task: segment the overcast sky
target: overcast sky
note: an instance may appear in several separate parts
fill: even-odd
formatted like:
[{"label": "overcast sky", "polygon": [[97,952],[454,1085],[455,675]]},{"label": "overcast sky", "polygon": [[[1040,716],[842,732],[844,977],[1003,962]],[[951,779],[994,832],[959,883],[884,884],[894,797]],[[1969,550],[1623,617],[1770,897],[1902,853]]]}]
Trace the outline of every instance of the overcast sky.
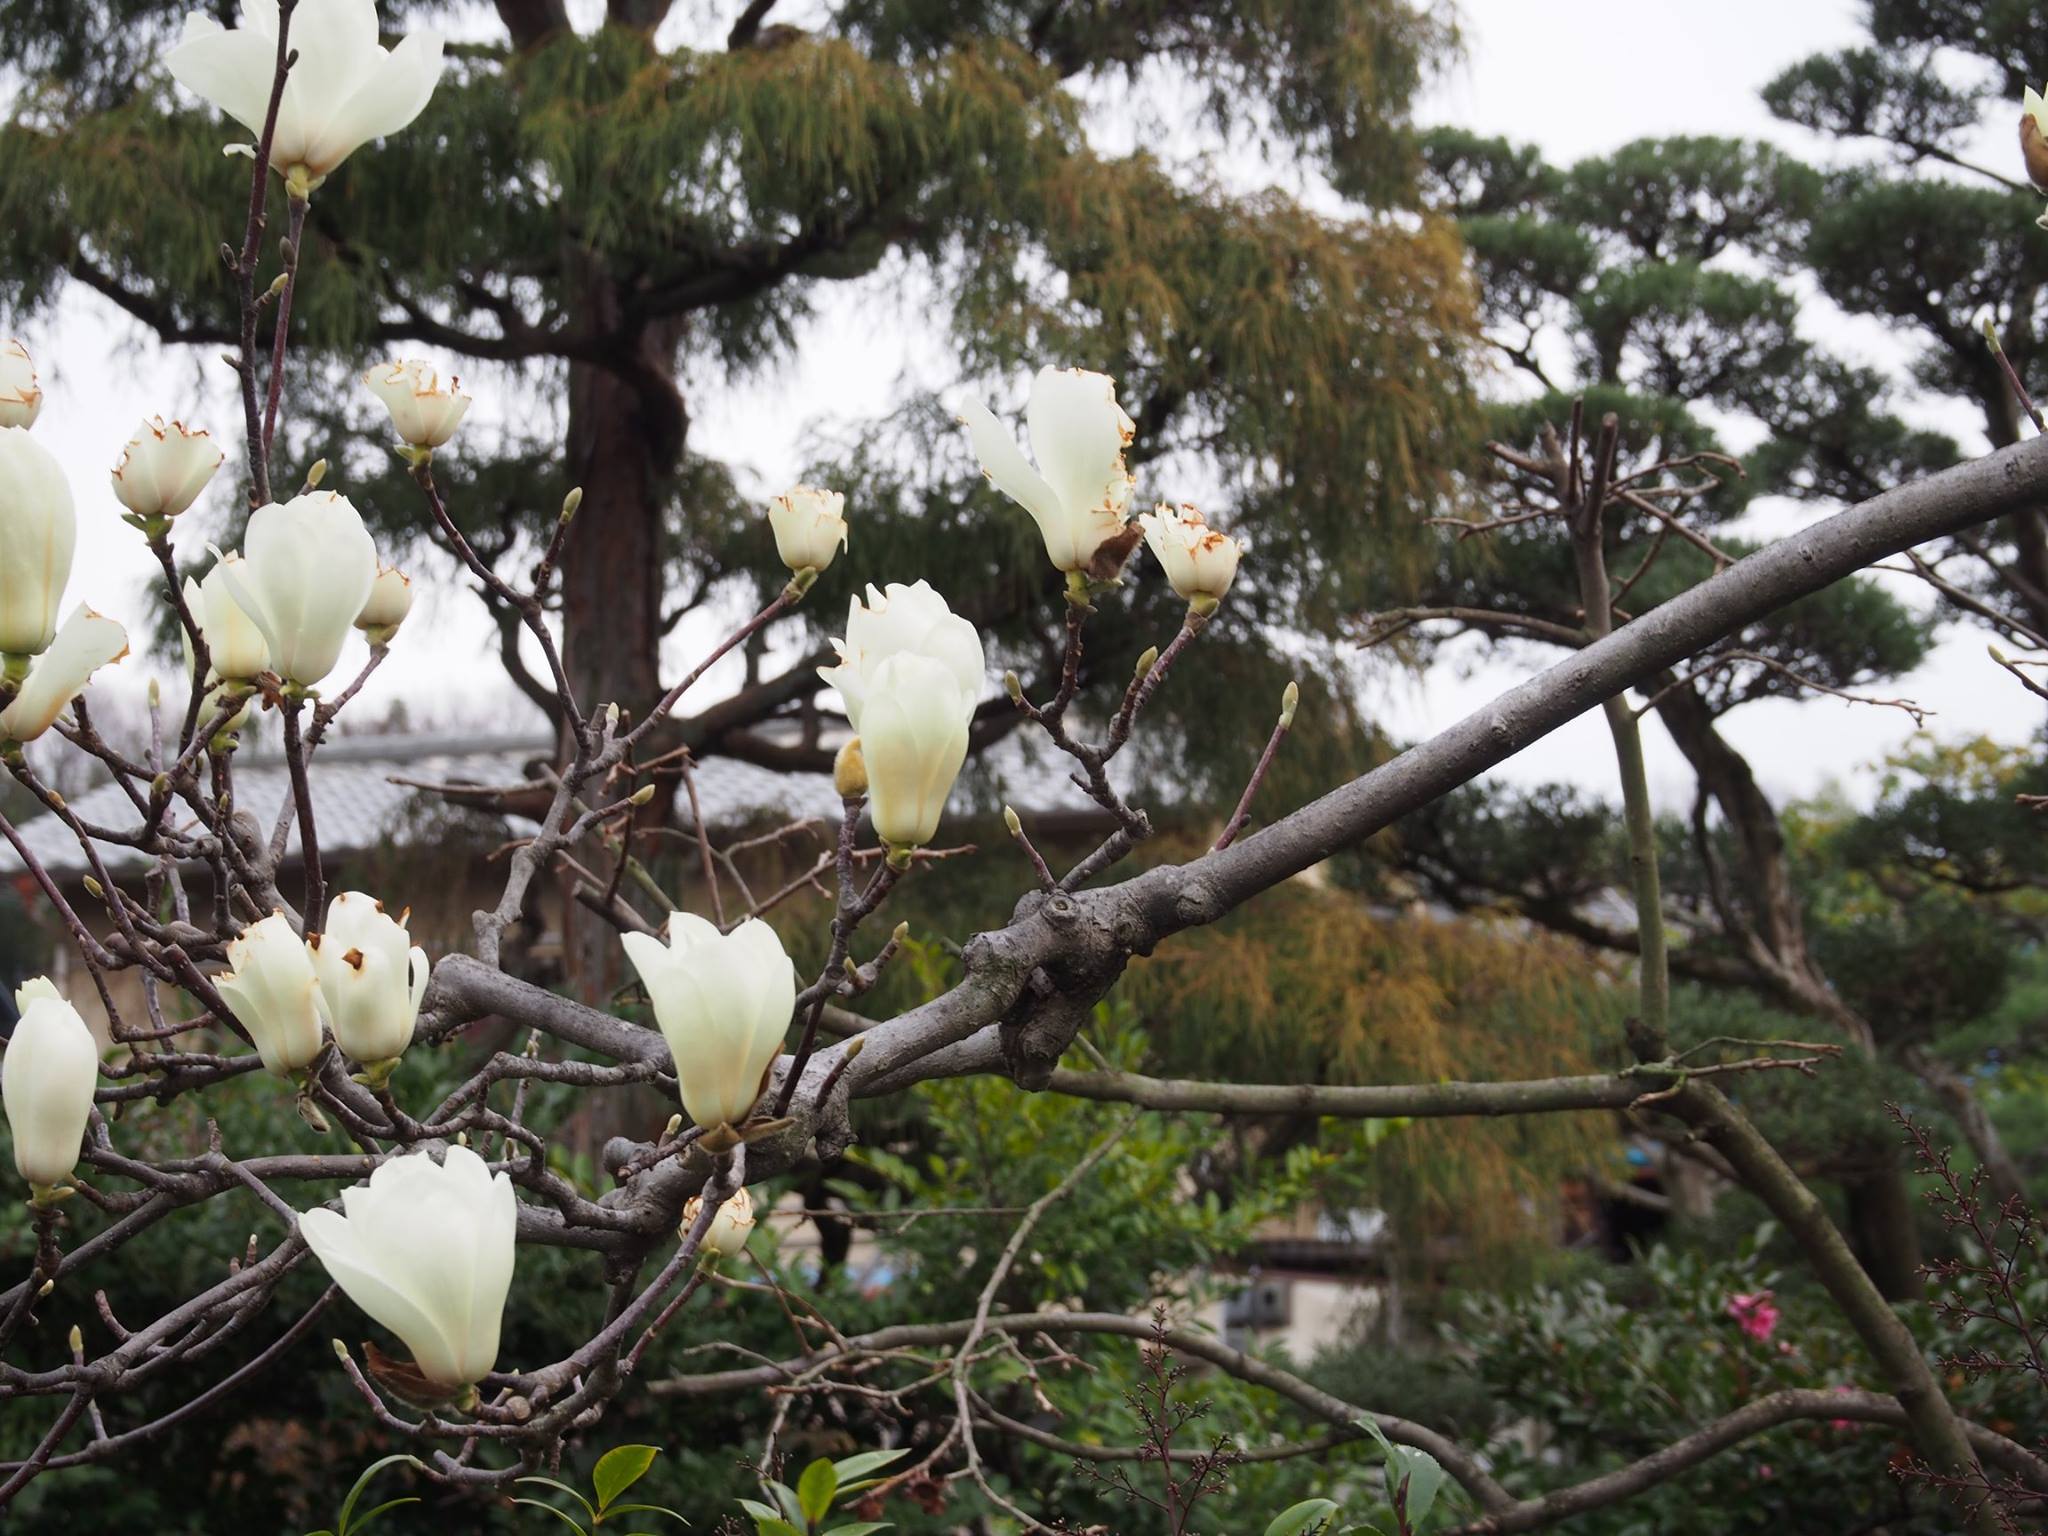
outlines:
[{"label": "overcast sky", "polygon": [[[1712,133],[1771,137],[1809,154],[1817,146],[1764,112],[1756,89],[1790,61],[1858,40],[1857,4],[1844,0],[1469,0],[1461,7],[1467,59],[1428,93],[1422,117],[1538,142],[1552,159],[1566,162],[1649,134]],[[79,289],[26,332],[49,395],[36,435],[69,466],[80,504],[81,542],[69,601],[84,600],[139,629],[152,561],[118,517],[105,474],[136,421],[147,414],[182,415],[225,435],[237,417],[225,365],[189,352],[165,352]],[[796,361],[751,380],[692,380],[693,441],[738,463],[763,496],[781,489],[848,418],[848,380],[863,380],[863,397],[891,395],[896,384],[946,385],[955,374],[942,340],[916,324],[921,305],[898,270],[828,294]],[[1729,729],[1777,795],[1809,794],[1833,783],[1867,795],[1871,764],[1901,746],[1913,727],[1901,712],[1825,701],[1749,705]],[[477,677],[484,632],[472,597],[446,581],[428,583],[390,661],[359,706],[372,714],[399,696],[427,714],[504,721],[524,707],[509,695],[503,710],[480,710]],[[2019,741],[2033,729],[2036,712],[1984,655],[1982,634],[1958,630],[1920,672],[1882,691],[1912,697],[1939,711],[1929,729],[1946,740],[1984,733]],[[1478,706],[1529,669],[1474,656],[1468,669],[1436,668],[1424,679],[1375,676],[1368,710],[1399,736],[1414,739]],[[1596,711],[1523,753],[1502,771],[1516,779],[1612,784],[1610,750]],[[1907,353],[1882,328],[1815,309],[1803,321],[1816,334],[1873,360],[1896,362]],[[1691,782],[1673,748],[1653,731],[1652,772],[1661,799],[1689,802]],[[1107,140],[1151,137],[1161,125],[1120,97],[1097,105]],[[520,406],[479,392],[474,431]],[[139,691],[141,668],[131,661],[111,688]],[[206,527],[180,528],[181,551],[195,555]],[[1812,515],[1764,507],[1764,525]],[[1002,410],[1021,403],[1023,379],[994,403]],[[708,699],[730,684],[716,673],[701,686]],[[1986,154],[2002,153],[2002,131]]]}]

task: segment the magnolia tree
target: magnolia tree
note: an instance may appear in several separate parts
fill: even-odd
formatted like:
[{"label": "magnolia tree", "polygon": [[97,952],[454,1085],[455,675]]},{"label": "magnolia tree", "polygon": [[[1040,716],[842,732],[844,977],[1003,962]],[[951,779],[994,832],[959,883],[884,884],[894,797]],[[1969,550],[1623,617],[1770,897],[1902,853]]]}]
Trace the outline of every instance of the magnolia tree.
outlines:
[{"label": "magnolia tree", "polygon": [[[1622,614],[1604,568],[1608,536],[1652,491],[1615,471],[1616,427],[1573,425],[1556,445],[1542,514],[1572,548],[1585,629],[1569,658],[1436,737],[1246,835],[1255,794],[1294,717],[1291,687],[1243,796],[1200,856],[1116,876],[1154,827],[1109,773],[1160,688],[1200,689],[1199,636],[1229,594],[1243,550],[1184,504],[1133,518],[1132,425],[1105,375],[1047,367],[1030,389],[1028,456],[1006,424],[974,405],[962,423],[991,481],[1034,519],[1065,586],[1065,664],[1049,698],[1002,678],[1012,705],[1062,756],[1114,830],[1063,872],[1006,816],[1026,880],[1009,923],[966,944],[959,984],[888,1019],[854,1009],[904,943],[875,919],[929,856],[990,679],[978,632],[914,571],[852,603],[836,664],[819,670],[852,728],[837,761],[836,897],[818,971],[801,975],[759,901],[748,911],[644,911],[616,873],[574,887],[615,928],[659,1031],[553,995],[501,967],[501,941],[530,890],[588,833],[630,817],[653,790],[640,748],[705,669],[794,607],[857,532],[838,493],[799,486],[767,510],[788,583],[635,720],[572,689],[545,601],[580,500],[571,494],[526,586],[510,584],[464,540],[433,475],[470,401],[425,363],[377,361],[366,373],[419,490],[421,522],[532,636],[566,725],[551,801],[465,951],[432,958],[408,934],[404,891],[329,891],[320,851],[320,744],[399,639],[412,591],[317,464],[292,496],[275,477],[299,233],[324,183],[372,139],[404,130],[436,87],[442,43],[421,33],[384,48],[373,0],[247,0],[237,29],[196,14],[166,63],[174,77],[254,135],[247,215],[226,259],[241,294],[241,443],[253,505],[241,547],[180,582],[170,534],[225,457],[205,431],[147,421],[112,472],[127,521],[157,557],[189,658],[189,696],[139,743],[111,740],[93,724],[86,684],[128,649],[121,627],[82,604],[63,612],[77,529],[65,470],[31,432],[42,403],[30,357],[10,342],[0,360],[0,750],[13,777],[79,840],[105,918],[89,924],[10,823],[0,827],[70,937],[112,1027],[103,1043],[49,979],[26,982],[0,1079],[36,1242],[31,1271],[0,1296],[0,1404],[48,1419],[31,1455],[0,1468],[0,1506],[37,1478],[110,1461],[276,1369],[321,1365],[320,1324],[353,1307],[396,1345],[333,1348],[368,1428],[446,1485],[493,1497],[596,1438],[649,1348],[757,1220],[752,1185],[850,1144],[850,1104],[977,1073],[1142,1110],[1409,1117],[1625,1111],[1703,1146],[1780,1218],[1868,1358],[1868,1388],[1774,1391],[1613,1472],[1536,1496],[1502,1485],[1492,1456],[1378,1402],[1348,1402],[1169,1318],[1069,1310],[1009,1313],[995,1303],[1042,1214],[1092,1174],[1113,1134],[1020,1214],[968,1318],[910,1318],[858,1335],[818,1318],[802,1354],[666,1382],[683,1394],[928,1402],[940,1430],[913,1446],[879,1448],[737,1503],[763,1533],[821,1529],[844,1487],[876,1505],[904,1484],[967,1483],[1026,1531],[1055,1528],[989,1480],[983,1446],[1012,1433],[1108,1466],[1157,1463],[1157,1482],[1108,1475],[1177,1532],[1241,1454],[1273,1459],[1373,1436],[1399,1529],[1534,1530],[1628,1498],[1773,1427],[1804,1419],[1897,1426],[1973,1530],[2017,1529],[2015,1510],[2048,1495],[2048,1461],[1964,1417],[1814,1196],[1718,1084],[1727,1074],[1813,1065],[1791,1047],[1729,1059],[1671,1049],[1652,813],[1628,688],[1870,563],[2048,498],[2048,451],[2030,443],[1885,493],[1749,557],[1640,616]],[[1453,790],[1569,718],[1604,708],[1619,762],[1643,937],[1626,1069],[1546,1080],[1365,1086],[1173,1081],[1061,1065],[1080,1028],[1129,964]],[[1065,1354],[1053,1340],[1090,1333],[1150,1341],[1161,1384],[1147,1447],[1067,1442],[1001,1414],[976,1375]],[[125,1314],[120,1254],[136,1233],[230,1194],[258,1198],[284,1230],[160,1317]],[[261,1072],[334,1147],[312,1155],[212,1142],[195,1156],[145,1158],[128,1142],[156,1105]],[[1243,1378],[1330,1426],[1321,1440],[1175,1452],[1169,1351]],[[655,1085],[680,1112],[606,1147],[601,1195],[550,1166],[552,1127],[526,1114],[531,1085]],[[610,1299],[602,1326],[545,1361],[500,1359],[500,1332],[522,1251],[572,1249]],[[1084,720],[1076,687],[1091,615],[1126,583],[1165,578],[1186,608],[1101,719]],[[134,812],[122,825],[89,825],[27,765],[22,746],[52,732],[114,777]],[[258,826],[234,796],[238,730],[253,710],[280,718],[292,795],[277,825]],[[38,1309],[55,1291],[90,1290],[100,1326],[46,1338]],[[428,1104],[403,1068],[421,1050],[465,1061],[466,1078]],[[527,1048],[464,1059],[464,1030],[487,1017],[519,1025]],[[1282,1535],[1342,1526],[1336,1499],[1313,1499],[1273,1518]],[[332,1284],[297,1316],[277,1316],[280,1282],[306,1265]],[[110,843],[151,861],[138,899],[101,862]],[[334,672],[352,627],[369,638],[369,666],[343,685]],[[170,1379],[179,1405],[138,1417],[133,1395]],[[133,973],[146,1017],[123,1013],[109,978]],[[602,1507],[633,1477],[608,1458],[597,1474]],[[288,232],[267,246],[271,201],[281,188]],[[73,1242],[76,1199],[105,1215]],[[281,874],[295,829],[302,877]],[[346,1183],[337,1200],[293,1190]]]}]

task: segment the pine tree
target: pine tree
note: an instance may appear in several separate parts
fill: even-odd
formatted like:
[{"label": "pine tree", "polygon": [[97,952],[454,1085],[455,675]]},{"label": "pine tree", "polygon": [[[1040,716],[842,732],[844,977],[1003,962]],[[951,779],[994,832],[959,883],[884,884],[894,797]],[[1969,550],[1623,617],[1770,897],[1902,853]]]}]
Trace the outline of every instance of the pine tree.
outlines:
[{"label": "pine tree", "polygon": [[[1958,461],[1960,444],[1920,425],[1897,383],[1802,336],[1795,326],[1803,285],[1921,340],[1913,385],[1971,406],[1994,445],[2018,439],[2022,409],[1977,321],[1988,311],[2021,377],[2048,356],[2048,317],[2040,312],[2048,245],[2033,223],[2040,201],[2003,168],[1972,165],[1957,146],[1988,112],[2016,112],[2024,73],[2048,40],[2028,10],[1880,2],[1871,8],[1872,47],[1801,63],[1766,88],[1774,112],[1823,133],[1880,146],[1870,160],[1827,172],[1769,145],[1708,138],[1650,139],[1562,168],[1524,146],[1443,130],[1426,143],[1435,205],[1456,213],[1481,283],[1488,340],[1526,385],[1493,412],[1493,435],[1528,462],[1583,398],[1583,431],[1611,412],[1620,425],[1620,474],[1666,464],[1642,485],[1677,487],[1623,506],[1606,531],[1608,564],[1635,614],[1700,581],[1748,546],[1717,531],[1766,490],[1826,509]],[[1698,800],[1666,826],[1665,886],[1678,904],[1677,974],[1828,1023],[1890,1066],[1857,1081],[1932,1088],[2004,1188],[2020,1174],[1942,1038],[1962,1030],[1976,1052],[2019,1044],[1983,1031],[2006,991],[2007,966],[1983,963],[2012,942],[2010,891],[1973,890],[1879,852],[1897,835],[1926,848],[1929,822],[1983,822],[2012,791],[1937,774],[1823,838],[1773,804],[1720,722],[1753,699],[1867,689],[1907,671],[1926,654],[1940,620],[1986,621],[2020,644],[2039,644],[2048,524],[2033,510],[1916,555],[1941,604],[1925,621],[1872,581],[1850,582],[1794,606],[1641,696],[1697,774]],[[1568,786],[1514,797],[1488,791],[1454,797],[1408,828],[1404,859],[1437,893],[1469,907],[1500,902],[1601,948],[1632,949],[1634,934],[1594,916],[1588,902],[1615,881],[1624,858],[1602,812]],[[1410,629],[1426,613],[1503,641],[1574,645],[1581,621],[1570,543],[1553,523],[1519,520],[1546,499],[1519,470],[1488,484],[1474,521],[1503,520],[1485,533],[1447,529],[1420,607],[1382,616],[1379,632]],[[1915,1287],[1911,1208],[1874,1089],[1867,1113],[1828,1149],[1875,1275],[1899,1294]],[[1732,418],[1762,441],[1738,470],[1715,427]],[[1918,987],[1907,988],[1877,953],[1918,957]],[[1960,58],[1986,71],[1982,90],[1953,86]]]},{"label": "pine tree", "polygon": [[[1445,30],[1398,0],[1147,0],[1133,4],[853,0],[817,32],[778,22],[772,0],[749,2],[722,35],[672,43],[689,19],[667,0],[608,0],[601,26],[577,28],[563,0],[501,0],[493,7],[386,0],[387,28],[495,20],[482,39],[462,44],[425,117],[401,138],[350,163],[314,200],[297,324],[330,409],[292,424],[290,463],[345,456],[352,490],[392,532],[420,529],[416,495],[364,448],[379,436],[351,375],[416,343],[449,349],[475,366],[536,375],[547,409],[494,458],[467,442],[438,469],[467,532],[507,570],[524,567],[571,484],[586,493],[563,558],[561,623],[579,696],[641,710],[660,693],[658,642],[683,616],[771,569],[762,517],[692,425],[694,380],[771,367],[802,343],[804,318],[831,285],[898,271],[933,287],[935,339],[958,350],[962,377],[1007,405],[1026,365],[1092,366],[1118,375],[1144,458],[1172,458],[1147,492],[1193,474],[1232,488],[1215,520],[1251,534],[1261,553],[1240,611],[1311,633],[1357,602],[1368,570],[1413,529],[1412,507],[1442,486],[1453,452],[1470,302],[1446,223],[1414,213],[1416,159],[1406,112],[1424,70],[1448,45]],[[232,293],[217,259],[247,162],[222,160],[223,124],[175,91],[156,64],[191,0],[0,0],[17,106],[0,139],[0,302],[16,311],[50,305],[73,282],[98,292],[166,341],[214,352],[233,341]],[[861,582],[887,580],[905,548],[1029,681],[1042,666],[1058,610],[1029,522],[984,487],[948,414],[919,397],[838,460],[809,469],[851,493],[856,543],[805,608],[814,648]],[[1081,92],[1140,75],[1179,82],[1218,135],[1256,135],[1344,199],[1335,217],[1269,190],[1242,195],[1145,152],[1109,155],[1091,146]],[[814,732],[799,748],[758,728],[807,709],[814,659],[764,677],[755,655],[743,693],[678,724],[670,741],[786,767],[824,765]],[[1220,636],[1269,687],[1246,691],[1244,719],[1264,718],[1285,671],[1253,623]],[[1091,670],[1116,679],[1170,617],[1140,607],[1138,630],[1091,646]],[[1264,731],[1226,720],[1192,743],[1197,765]],[[523,674],[509,618],[503,658],[539,703],[547,692]],[[848,396],[869,403],[883,381],[849,378]],[[1010,723],[997,698],[984,737]]]}]

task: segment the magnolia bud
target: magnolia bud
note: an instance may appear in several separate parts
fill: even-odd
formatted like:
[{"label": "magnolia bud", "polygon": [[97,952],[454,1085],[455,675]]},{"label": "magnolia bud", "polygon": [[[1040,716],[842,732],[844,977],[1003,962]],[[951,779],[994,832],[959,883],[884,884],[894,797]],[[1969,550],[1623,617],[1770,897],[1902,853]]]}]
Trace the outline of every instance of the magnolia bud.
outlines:
[{"label": "magnolia bud", "polygon": [[105,901],[105,891],[97,879],[90,875],[82,877],[82,883],[88,894],[98,900]]},{"label": "magnolia bud", "polygon": [[68,1178],[76,1164],[92,1106],[99,1065],[99,1048],[88,1026],[48,978],[40,977],[25,982],[13,994],[19,1017],[4,1056],[0,1056],[0,1099],[10,1128],[16,1167],[33,1190],[47,1189]]},{"label": "magnolia bud", "polygon": [[756,917],[742,922],[728,935],[693,914],[671,913],[668,944],[650,934],[625,933],[620,940],[645,989],[674,1064],[683,1110],[706,1131],[745,1124],[783,1042],[796,1002],[796,971],[774,930]]},{"label": "magnolia bud", "polygon": [[1010,835],[1014,838],[1021,838],[1023,834],[1021,818],[1011,805],[1005,804],[1002,812],[1004,821]]},{"label": "magnolia bud", "polygon": [[306,474],[304,482],[304,491],[309,492],[317,489],[325,479],[329,466],[328,460],[324,457],[315,461]]},{"label": "magnolia bud", "polygon": [[83,1337],[82,1328],[75,1323],[69,1331],[68,1338],[69,1347],[74,1356],[80,1356],[83,1352]]},{"label": "magnolia bud", "polygon": [[324,932],[317,943],[308,947],[327,1019],[339,1046],[353,1060],[375,1070],[370,1075],[381,1080],[409,1047],[431,973],[425,950],[412,944],[403,920],[394,920],[373,897],[357,890],[336,895],[327,908]]},{"label": "magnolia bud", "polygon": [[470,397],[460,391],[458,378],[451,376],[443,383],[437,370],[429,362],[408,360],[379,366],[363,376],[363,381],[385,406],[402,441],[412,448],[429,450],[440,447],[451,438],[470,406]]},{"label": "magnolia bud", "polygon": [[1140,517],[1148,547],[1161,565],[1175,591],[1202,617],[1212,613],[1233,582],[1243,550],[1237,541],[1207,527],[1201,512],[1190,504],[1176,508],[1161,503],[1155,512]]},{"label": "magnolia bud", "polygon": [[637,790],[627,798],[625,803],[630,806],[639,807],[647,805],[654,797],[657,786],[651,783]]},{"label": "magnolia bud", "polygon": [[1280,728],[1284,730],[1291,729],[1299,701],[1299,684],[1290,680],[1283,693],[1282,709],[1279,722]]},{"label": "magnolia bud", "polygon": [[223,561],[219,567],[226,592],[261,632],[267,647],[269,669],[289,683],[308,689],[317,686],[336,665],[344,642],[371,595],[378,573],[377,551],[359,512],[347,498],[335,493],[315,493],[258,508],[248,522],[241,561]]},{"label": "magnolia bud", "polygon": [[1021,681],[1016,672],[1012,670],[1006,670],[1003,679],[1003,686],[1009,698],[1015,703],[1023,703],[1024,693]]},{"label": "magnolia bud", "polygon": [[834,788],[842,799],[853,799],[865,795],[869,787],[863,751],[859,738],[850,739],[839,749],[834,762]]},{"label": "magnolia bud", "polygon": [[559,518],[563,522],[569,522],[579,509],[585,496],[582,486],[572,487],[563,500]]},{"label": "magnolia bud", "polygon": [[[749,1194],[743,1187],[722,1205],[712,1219],[699,1248],[700,1255],[711,1258],[735,1255],[742,1251],[755,1223],[753,1203]],[[692,1197],[685,1205],[682,1220],[682,1230],[685,1234],[697,1223],[702,1211],[702,1197]]]},{"label": "magnolia bud", "polygon": [[823,572],[848,542],[848,528],[843,514],[844,494],[800,485],[771,502],[768,515],[780,559],[795,574]]},{"label": "magnolia bud", "polygon": [[518,1205],[507,1173],[493,1174],[484,1160],[464,1147],[450,1147],[439,1164],[424,1151],[385,1159],[366,1183],[350,1190],[345,1214],[320,1207],[300,1215],[299,1230],[308,1247],[351,1301],[403,1340],[422,1376],[441,1389],[461,1388],[482,1379],[495,1365],[505,1300],[514,1271]]},{"label": "magnolia bud", "polygon": [[1160,653],[1158,646],[1154,645],[1146,649],[1139,657],[1134,668],[1134,680],[1141,680],[1147,676],[1156,664]]},{"label": "magnolia bud", "polygon": [[280,1077],[303,1071],[318,1055],[324,1043],[322,999],[313,956],[283,914],[277,913],[248,927],[226,948],[230,970],[216,978],[217,988],[258,1049],[265,1068]]},{"label": "magnolia bud", "polygon": [[684,1123],[683,1116],[679,1114],[672,1114],[666,1124],[659,1140],[663,1142],[673,1140],[679,1133]]},{"label": "magnolia bud", "polygon": [[372,644],[387,644],[409,613],[414,598],[410,579],[395,567],[379,566],[369,594],[353,622],[355,627],[364,631]]}]

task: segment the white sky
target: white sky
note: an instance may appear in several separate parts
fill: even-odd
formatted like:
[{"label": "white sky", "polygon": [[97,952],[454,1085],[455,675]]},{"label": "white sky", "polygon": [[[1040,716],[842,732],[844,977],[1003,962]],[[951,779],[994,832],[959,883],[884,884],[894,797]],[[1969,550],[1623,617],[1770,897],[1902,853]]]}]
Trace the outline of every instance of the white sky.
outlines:
[{"label": "white sky", "polygon": [[[1560,163],[1647,135],[1703,132],[1770,137],[1811,154],[1813,141],[1769,118],[1755,92],[1786,63],[1858,40],[1855,0],[1466,0],[1461,9],[1467,58],[1428,94],[1422,117],[1535,141]],[[175,414],[229,436],[238,417],[228,369],[216,359],[160,349],[101,302],[74,288],[57,311],[25,332],[49,396],[36,435],[68,464],[79,501],[81,536],[69,601],[84,600],[139,629],[154,563],[118,518],[105,473],[141,416]],[[737,462],[760,493],[779,491],[847,416],[848,380],[869,400],[893,396],[900,381],[943,386],[954,374],[942,339],[920,324],[916,286],[891,271],[826,296],[796,361],[752,380],[691,382],[694,440]],[[475,599],[443,574],[426,582],[392,658],[357,707],[374,716],[400,696],[419,714],[506,725],[525,709],[490,663]],[[1783,797],[1838,783],[1866,795],[1871,764],[1900,745],[1913,728],[1901,712],[1820,701],[1749,705],[1730,721],[1730,736],[1751,752],[1768,789]],[[1882,690],[1938,709],[1930,728],[1946,740],[1985,733],[2017,742],[2034,730],[2036,712],[1984,655],[1982,634],[1957,630],[1920,672]],[[1410,740],[1479,706],[1527,667],[1481,662],[1475,649],[1468,668],[1441,666],[1422,679],[1374,674],[1368,713]],[[1532,747],[1501,770],[1516,780],[1568,779],[1593,787],[1612,784],[1610,750],[1596,711]],[[1877,361],[1906,355],[1880,327],[1816,310],[1804,320],[1814,331]],[[1653,730],[1651,769],[1660,799],[1688,803],[1691,781],[1674,749]],[[1146,133],[1122,100],[1100,105],[1109,140]],[[467,435],[519,405],[481,393]],[[143,669],[131,661],[102,691],[139,694]],[[190,519],[177,535],[187,554],[209,534],[207,523]],[[716,697],[731,680],[715,671],[692,701]],[[233,191],[224,175],[223,228],[233,221]],[[1022,396],[1022,379],[997,406],[1014,407]],[[701,635],[685,632],[673,666]]]}]

